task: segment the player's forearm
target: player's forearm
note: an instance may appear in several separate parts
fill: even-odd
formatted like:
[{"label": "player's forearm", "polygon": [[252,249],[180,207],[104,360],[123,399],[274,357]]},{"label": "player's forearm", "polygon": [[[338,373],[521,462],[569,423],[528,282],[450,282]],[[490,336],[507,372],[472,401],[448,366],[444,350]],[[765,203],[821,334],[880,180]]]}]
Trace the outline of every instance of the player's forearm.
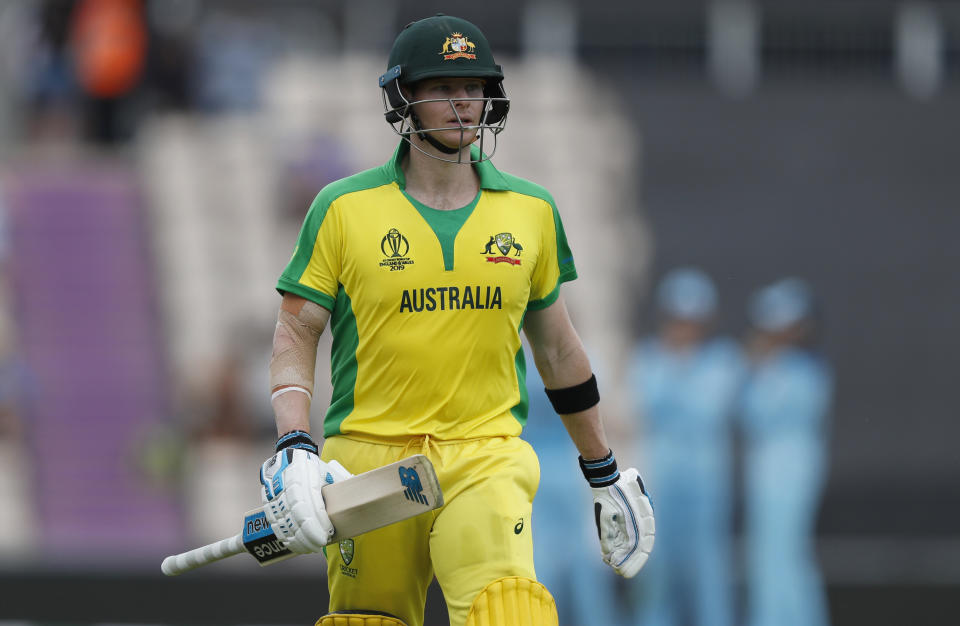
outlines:
[{"label": "player's forearm", "polygon": [[311,399],[304,394],[300,393],[288,393],[275,398],[272,402],[276,423],[278,436],[296,430],[310,432],[310,413]]},{"label": "player's forearm", "polygon": [[601,421],[599,406],[594,406],[587,410],[576,413],[560,416],[571,439],[581,455],[585,459],[597,459],[606,456],[610,449]]},{"label": "player's forearm", "polygon": [[[567,401],[552,401],[562,419],[572,441],[585,459],[594,459],[606,456],[609,450],[607,439],[603,429],[591,364],[581,341],[570,321],[562,295],[553,305],[542,310],[529,312],[525,324],[525,330],[533,351],[535,363],[546,388],[550,390],[566,390]],[[572,411],[564,412],[563,407],[572,407]]]},{"label": "player's forearm", "polygon": [[[590,379],[593,375],[588,357],[578,337],[574,333],[567,343],[559,345],[553,351],[543,350],[536,364],[547,389],[565,389],[574,387]],[[609,447],[602,423],[599,405],[595,405],[585,410],[568,414],[561,414],[565,428],[581,455],[586,459],[593,459],[605,456],[609,452]]]},{"label": "player's forearm", "polygon": [[329,311],[301,298],[286,293],[282,302],[274,335],[270,371],[271,399],[279,435],[295,430],[310,431],[310,407],[313,391],[318,341],[329,317]]}]

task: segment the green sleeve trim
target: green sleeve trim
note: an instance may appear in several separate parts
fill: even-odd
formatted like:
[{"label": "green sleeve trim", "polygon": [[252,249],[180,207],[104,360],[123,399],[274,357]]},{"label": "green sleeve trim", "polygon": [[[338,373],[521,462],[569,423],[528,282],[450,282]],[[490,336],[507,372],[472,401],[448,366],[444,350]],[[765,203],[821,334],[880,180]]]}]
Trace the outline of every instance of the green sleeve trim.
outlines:
[{"label": "green sleeve trim", "polygon": [[[299,285],[299,280],[308,266],[312,258],[314,247],[319,230],[327,214],[332,200],[325,197],[326,188],[315,197],[308,210],[299,234],[295,249],[278,282],[278,290],[281,289],[280,284],[285,282],[291,285]],[[294,289],[285,289],[290,292]]]},{"label": "green sleeve trim", "polygon": [[540,299],[530,301],[527,306],[527,310],[541,310],[546,308],[553,304],[559,297],[559,291],[561,283],[575,280],[577,277],[576,269],[571,266],[562,269],[557,284],[550,293]]},{"label": "green sleeve trim", "polygon": [[558,283],[576,279],[577,275],[572,252],[569,247],[561,219],[558,211],[556,205],[551,202],[556,235],[558,267],[560,275]]},{"label": "green sleeve trim", "polygon": [[277,290],[280,294],[289,293],[302,297],[317,304],[330,311],[333,311],[335,303],[335,298],[323,292],[311,288],[282,276],[278,281]]}]

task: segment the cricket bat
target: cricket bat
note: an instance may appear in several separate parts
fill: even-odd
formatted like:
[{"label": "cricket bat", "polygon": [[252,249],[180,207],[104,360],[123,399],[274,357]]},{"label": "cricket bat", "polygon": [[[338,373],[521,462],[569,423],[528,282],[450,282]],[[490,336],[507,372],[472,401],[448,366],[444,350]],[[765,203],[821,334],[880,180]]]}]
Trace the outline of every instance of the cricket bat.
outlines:
[{"label": "cricket bat", "polygon": [[[323,486],[321,490],[326,509],[335,530],[329,545],[435,509],[443,505],[443,497],[433,465],[426,456],[419,454],[355,476],[343,481]],[[237,554],[249,552],[263,567],[295,556],[274,534],[262,507],[247,512],[244,516],[242,533],[180,554],[165,557],[161,565],[162,572],[168,576],[174,576]]]}]

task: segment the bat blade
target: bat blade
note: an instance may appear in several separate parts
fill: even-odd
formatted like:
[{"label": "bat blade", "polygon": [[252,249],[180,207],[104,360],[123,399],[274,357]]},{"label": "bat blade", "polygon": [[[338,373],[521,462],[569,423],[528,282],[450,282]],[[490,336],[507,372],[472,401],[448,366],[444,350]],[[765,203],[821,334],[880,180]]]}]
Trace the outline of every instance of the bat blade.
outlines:
[{"label": "bat blade", "polygon": [[[330,544],[380,528],[438,508],[443,505],[443,496],[435,470],[425,455],[414,455],[399,461],[352,477],[340,482],[324,486],[321,490],[327,511],[335,530]],[[263,566],[270,565],[295,556],[274,533],[261,506],[245,513],[242,533],[181,554],[166,557],[160,567],[165,575],[173,576],[247,550]]]},{"label": "bat blade", "polygon": [[443,496],[433,465],[425,455],[415,455],[402,460],[355,476],[348,480],[323,487],[322,492],[327,511],[335,529],[331,544],[362,534],[435,509],[443,505]]}]

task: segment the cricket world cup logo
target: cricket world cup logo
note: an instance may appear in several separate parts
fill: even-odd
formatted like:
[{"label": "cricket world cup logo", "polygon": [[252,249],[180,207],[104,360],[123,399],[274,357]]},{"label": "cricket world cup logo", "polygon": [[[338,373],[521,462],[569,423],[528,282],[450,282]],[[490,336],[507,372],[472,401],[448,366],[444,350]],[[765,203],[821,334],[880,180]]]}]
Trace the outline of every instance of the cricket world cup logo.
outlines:
[{"label": "cricket world cup logo", "polygon": [[380,267],[389,268],[390,271],[399,271],[404,269],[408,265],[413,264],[413,262],[407,255],[409,252],[410,246],[406,237],[400,233],[397,228],[390,228],[381,240],[380,245],[381,252],[385,258],[380,263]]},{"label": "cricket world cup logo", "polygon": [[381,249],[385,257],[395,258],[405,256],[409,250],[409,244],[407,239],[395,228],[391,228],[381,241]]}]

